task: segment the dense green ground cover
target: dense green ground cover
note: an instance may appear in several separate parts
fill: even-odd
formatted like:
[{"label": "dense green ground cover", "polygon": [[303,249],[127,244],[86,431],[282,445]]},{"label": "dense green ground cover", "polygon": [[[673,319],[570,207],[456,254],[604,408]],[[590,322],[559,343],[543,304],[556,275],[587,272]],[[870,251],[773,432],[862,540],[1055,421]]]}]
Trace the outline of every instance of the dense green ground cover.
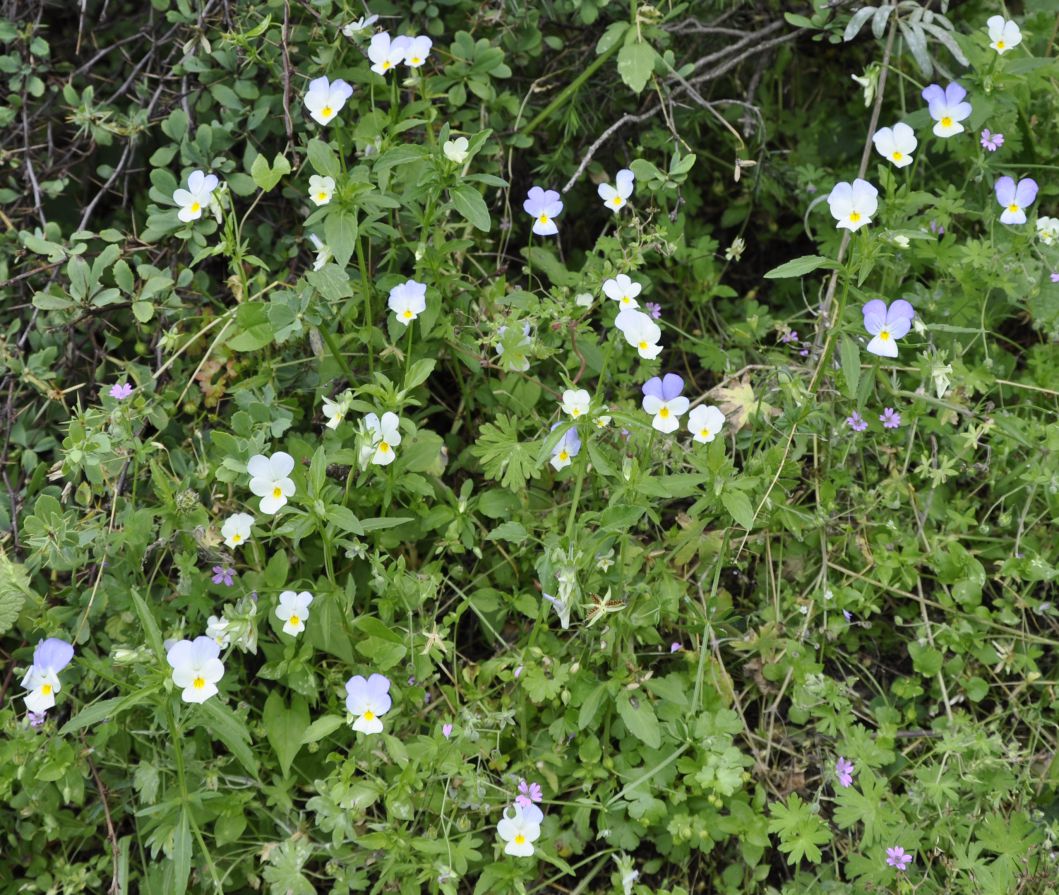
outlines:
[{"label": "dense green ground cover", "polygon": [[48,4],[1,3],[0,388],[4,500],[0,502],[0,892],[539,893],[933,893],[1042,895],[1059,891],[1059,610],[1059,129],[1058,2],[880,5],[589,0],[373,3],[369,12],[344,0],[151,0]]}]

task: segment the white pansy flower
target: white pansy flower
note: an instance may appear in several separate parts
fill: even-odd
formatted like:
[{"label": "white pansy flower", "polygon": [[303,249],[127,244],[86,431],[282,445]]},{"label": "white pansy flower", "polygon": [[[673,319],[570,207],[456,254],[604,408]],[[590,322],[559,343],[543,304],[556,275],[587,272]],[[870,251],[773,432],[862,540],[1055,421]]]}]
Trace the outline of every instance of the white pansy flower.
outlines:
[{"label": "white pansy flower", "polygon": [[1022,36],[1019,26],[1013,21],[1004,19],[1001,15],[994,15],[988,19],[986,24],[990,42],[990,47],[1002,54],[1022,43]]},{"label": "white pansy flower", "polygon": [[411,279],[392,288],[389,293],[388,306],[394,313],[397,323],[407,326],[425,310],[426,306],[425,297],[426,285]]},{"label": "white pansy flower", "polygon": [[326,126],[331,122],[352,95],[353,89],[348,83],[340,79],[331,82],[324,76],[311,81],[304,99],[304,103],[312,118],[318,123]]},{"label": "white pansy flower", "polygon": [[722,427],[725,420],[724,414],[715,406],[700,406],[693,407],[689,414],[687,426],[693,437],[694,442],[707,443],[714,440]]},{"label": "white pansy flower", "polygon": [[367,414],[364,419],[364,426],[369,438],[370,448],[370,462],[376,465],[389,465],[395,458],[394,448],[401,443],[401,437],[399,429],[399,417],[394,412],[384,412],[381,418],[374,413]]},{"label": "white pansy flower", "polygon": [[648,359],[655,359],[661,352],[662,348],[659,343],[661,336],[661,330],[649,316],[636,309],[628,309],[620,312],[615,321],[615,325],[623,334],[629,344],[636,348],[641,358]]},{"label": "white pansy flower", "polygon": [[182,689],[182,698],[185,703],[202,703],[219,691],[216,684],[224,675],[224,664],[219,660],[220,645],[208,636],[198,636],[193,641],[181,640],[173,644],[167,652],[167,661],[173,670],[172,677],[174,684]]},{"label": "white pansy flower", "polygon": [[61,691],[61,684],[57,675],[70,663],[74,654],[73,645],[59,638],[48,638],[38,642],[33,655],[33,662],[22,679],[21,686],[29,692],[23,699],[28,710],[37,714],[44,713],[55,705],[55,694]]},{"label": "white pansy flower", "polygon": [[350,408],[351,395],[348,392],[341,397],[339,401],[335,401],[327,397],[323,397],[323,404],[322,413],[327,420],[326,427],[333,430],[337,428],[344,419]]},{"label": "white pansy flower", "polygon": [[539,820],[535,820],[541,813],[534,805],[526,806],[515,804],[505,809],[503,817],[497,825],[498,836],[505,843],[504,854],[517,857],[531,857],[534,853],[533,843],[539,839],[541,833]]},{"label": "white pansy flower", "polygon": [[943,89],[939,84],[930,84],[923,90],[921,95],[928,103],[929,114],[935,122],[932,133],[941,138],[947,138],[963,132],[964,128],[961,122],[969,117],[973,111],[971,105],[965,101],[966,91],[960,84],[953,82]]},{"label": "white pansy flower", "polygon": [[446,158],[457,164],[462,164],[468,156],[469,152],[469,142],[467,138],[462,136],[454,139],[446,141],[443,146],[443,152]]},{"label": "white pansy flower", "polygon": [[872,138],[876,151],[898,168],[902,168],[912,163],[912,155],[918,144],[914,131],[911,127],[903,123],[898,123],[891,127],[883,127],[876,131]]},{"label": "white pansy flower", "polygon": [[1053,245],[1059,238],[1059,219],[1052,217],[1044,216],[1037,219],[1036,223],[1037,235],[1041,242],[1049,246]]},{"label": "white pansy flower", "polygon": [[529,191],[526,199],[523,204],[524,211],[535,220],[531,229],[534,234],[542,236],[556,235],[559,231],[555,219],[562,211],[564,206],[557,191],[553,190],[545,190],[538,186],[533,186]]},{"label": "white pansy flower", "polygon": [[305,630],[305,622],[309,616],[309,607],[313,600],[312,593],[306,592],[285,591],[280,594],[279,601],[276,611],[276,616],[284,622],[283,631],[293,637]]},{"label": "white pansy flower", "polygon": [[392,705],[392,700],[388,692],[391,684],[390,680],[383,675],[375,673],[366,679],[359,675],[352,677],[346,684],[346,708],[355,719],[352,725],[353,730],[367,734],[376,734],[382,732],[383,724],[380,718],[388,712]]},{"label": "white pansy flower", "polygon": [[208,619],[205,635],[214,641],[222,648],[227,648],[230,643],[230,622],[223,616],[211,616]]},{"label": "white pansy flower", "polygon": [[222,525],[221,534],[227,547],[234,548],[244,544],[251,538],[251,527],[254,521],[254,517],[246,513],[237,513],[228,517]]},{"label": "white pansy flower", "polygon": [[633,193],[635,176],[631,170],[627,169],[617,171],[615,187],[605,183],[598,186],[598,195],[611,210],[616,213],[625,205]]},{"label": "white pansy flower", "polygon": [[343,26],[342,31],[343,35],[350,38],[374,25],[379,17],[376,13],[358,19]]},{"label": "white pansy flower", "polygon": [[370,70],[384,76],[398,65],[405,60],[406,53],[410,46],[412,39],[405,37],[391,38],[388,32],[381,32],[373,35],[368,50],[368,58],[373,63]]},{"label": "white pansy flower", "polygon": [[878,191],[873,185],[862,179],[855,179],[852,184],[848,182],[838,182],[828,196],[829,207],[839,229],[847,229],[854,232],[871,221],[878,208]]},{"label": "white pansy flower", "polygon": [[328,176],[311,175],[309,183],[309,199],[318,207],[328,204],[332,199],[336,184],[334,179]]},{"label": "white pansy flower", "polygon": [[180,221],[186,223],[199,219],[210,204],[213,192],[219,184],[218,178],[212,174],[205,174],[200,170],[193,170],[188,177],[188,189],[176,189],[173,195],[173,202],[179,207],[178,216]]},{"label": "white pansy flower", "polygon": [[332,260],[333,254],[331,250],[319,237],[314,234],[309,234],[309,239],[317,254],[313,266],[313,271],[319,271],[328,263]]},{"label": "white pansy flower", "polygon": [[287,503],[288,498],[296,492],[295,485],[289,476],[294,467],[294,460],[288,453],[280,451],[273,454],[269,457],[262,455],[254,455],[248,463],[247,470],[251,478],[249,484],[251,492],[261,498],[260,511],[268,515],[273,515]]},{"label": "white pansy flower", "polygon": [[679,417],[686,413],[690,404],[688,398],[683,396],[684,381],[678,374],[668,373],[663,377],[652,377],[642,387],[643,396],[642,409],[653,416],[652,427],[661,433],[671,433],[679,429]]},{"label": "white pansy flower", "polygon": [[412,68],[417,68],[423,65],[427,61],[432,45],[432,40],[427,36],[420,35],[410,39],[403,60],[406,65]]},{"label": "white pansy flower", "polygon": [[620,274],[615,277],[607,280],[603,283],[603,292],[609,298],[617,302],[622,310],[638,308],[639,304],[635,298],[642,292],[642,285],[632,280],[626,274]]},{"label": "white pansy flower", "polygon": [[567,389],[563,392],[561,406],[563,412],[575,419],[588,412],[590,405],[591,397],[588,391],[583,389]]}]

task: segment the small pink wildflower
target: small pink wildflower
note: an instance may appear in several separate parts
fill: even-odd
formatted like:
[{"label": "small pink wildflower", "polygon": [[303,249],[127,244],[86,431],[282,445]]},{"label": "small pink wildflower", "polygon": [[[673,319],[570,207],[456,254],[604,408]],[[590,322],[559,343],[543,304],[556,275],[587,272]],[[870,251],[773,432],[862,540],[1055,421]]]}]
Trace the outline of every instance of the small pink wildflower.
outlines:
[{"label": "small pink wildflower", "polygon": [[854,769],[854,763],[843,757],[839,757],[836,762],[835,767],[835,772],[841,786],[845,788],[852,784]]},{"label": "small pink wildflower", "polygon": [[1051,282],[1055,283],[1059,283],[1059,272],[1052,272],[1050,275]]},{"label": "small pink wildflower", "polygon": [[450,738],[453,730],[453,725],[450,723],[445,723],[442,727],[442,734],[446,739]]},{"label": "small pink wildflower", "polygon": [[983,129],[981,133],[981,137],[980,141],[983,148],[991,152],[997,151],[1004,143],[1004,136],[999,133],[993,134],[987,129]]},{"label": "small pink wildflower", "polygon": [[657,320],[661,318],[662,314],[662,309],[660,303],[651,302],[647,302],[645,306],[651,318]]},{"label": "small pink wildflower", "polygon": [[211,580],[215,584],[222,584],[226,586],[232,586],[234,581],[234,570],[227,566],[214,566],[212,569],[213,574]]},{"label": "small pink wildflower", "polygon": [[683,645],[679,642],[673,642],[670,646],[670,652],[675,653],[683,650]]},{"label": "small pink wildflower", "polygon": [[895,868],[899,871],[903,872],[912,861],[912,856],[906,852],[901,846],[887,848],[887,857],[886,861],[887,865]]},{"label": "small pink wildflower", "polygon": [[856,410],[845,420],[847,424],[853,431],[858,432],[864,431],[868,425],[867,423]]},{"label": "small pink wildflower", "polygon": [[883,424],[884,428],[891,429],[899,428],[901,424],[901,414],[895,411],[891,408],[887,407],[879,417],[880,420]]},{"label": "small pink wildflower", "polygon": [[129,397],[133,390],[133,386],[127,382],[126,383],[116,384],[111,387],[108,394],[116,400],[121,401]]},{"label": "small pink wildflower", "polygon": [[538,783],[527,783],[525,779],[520,779],[518,786],[518,794],[515,799],[516,804],[526,807],[534,803],[540,803],[543,799],[543,795],[541,787]]}]

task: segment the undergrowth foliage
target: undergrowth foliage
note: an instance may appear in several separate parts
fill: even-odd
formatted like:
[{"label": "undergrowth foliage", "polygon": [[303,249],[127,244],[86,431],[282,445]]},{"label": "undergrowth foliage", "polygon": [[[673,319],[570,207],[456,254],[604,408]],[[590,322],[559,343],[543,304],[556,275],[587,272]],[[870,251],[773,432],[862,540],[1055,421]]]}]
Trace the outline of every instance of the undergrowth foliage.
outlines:
[{"label": "undergrowth foliage", "polygon": [[162,0],[54,5],[3,2],[0,360],[5,501],[0,502],[0,796],[0,892],[539,893],[932,893],[1054,895],[1058,889],[1059,387],[1059,6],[925,3],[621,2],[351,4],[345,0]]}]

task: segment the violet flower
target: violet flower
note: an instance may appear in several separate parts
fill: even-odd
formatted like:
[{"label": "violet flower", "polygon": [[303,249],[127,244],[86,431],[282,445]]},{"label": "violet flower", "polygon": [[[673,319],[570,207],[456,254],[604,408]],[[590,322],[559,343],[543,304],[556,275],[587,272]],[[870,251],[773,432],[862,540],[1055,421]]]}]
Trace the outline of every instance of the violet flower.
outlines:
[{"label": "violet flower", "polygon": [[108,393],[111,397],[119,401],[121,401],[129,397],[132,393],[133,387],[130,383],[126,382],[127,383],[116,384],[111,387]]},{"label": "violet flower", "polygon": [[854,763],[843,757],[839,757],[836,762],[835,767],[835,771],[840,785],[845,788],[849,787],[852,783],[854,770]]},{"label": "violet flower", "polygon": [[912,861],[912,856],[899,846],[891,847],[886,850],[887,856],[886,861],[887,865],[895,868],[899,871],[903,872]]},{"label": "violet flower", "polygon": [[845,420],[847,424],[853,431],[858,432],[864,431],[868,425],[867,423],[856,410]]},{"label": "violet flower", "polygon": [[901,414],[895,411],[891,408],[887,407],[879,417],[880,420],[883,424],[884,428],[891,429],[899,428],[901,424]]},{"label": "violet flower", "polygon": [[226,566],[214,566],[212,569],[213,574],[211,580],[215,584],[222,584],[226,586],[232,586],[234,582],[234,570]]},{"label": "violet flower", "polygon": [[983,129],[981,133],[980,143],[983,148],[991,152],[997,151],[1004,143],[1004,135],[999,133],[993,134],[987,129]]}]

